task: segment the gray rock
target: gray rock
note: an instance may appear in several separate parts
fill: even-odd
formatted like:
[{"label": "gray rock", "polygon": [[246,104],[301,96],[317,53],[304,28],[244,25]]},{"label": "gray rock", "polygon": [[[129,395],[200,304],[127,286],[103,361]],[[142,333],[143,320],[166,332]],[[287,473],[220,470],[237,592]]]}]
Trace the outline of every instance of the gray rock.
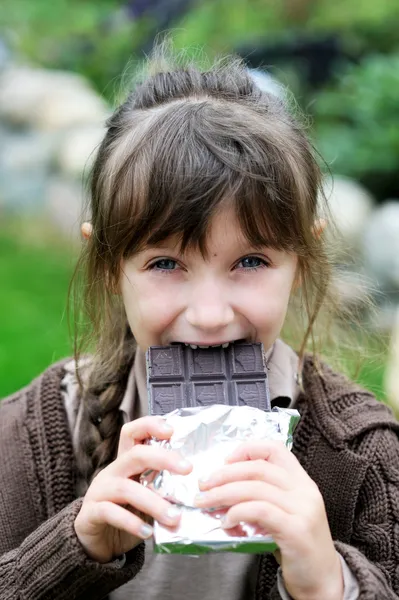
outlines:
[{"label": "gray rock", "polygon": [[368,316],[367,327],[379,335],[391,335],[395,322],[398,306],[392,299],[388,299],[386,295],[380,294],[373,309]]},{"label": "gray rock", "polygon": [[89,126],[74,129],[66,132],[60,145],[56,158],[58,166],[62,174],[75,178],[79,178],[90,170],[98,148],[105,134],[105,127],[97,126]]},{"label": "gray rock", "polygon": [[266,71],[256,68],[248,69],[248,72],[259,89],[263,91],[274,95],[278,97],[283,100],[287,99],[286,98],[286,92],[282,84],[274,78],[271,74]]},{"label": "gray rock", "polygon": [[3,38],[0,37],[0,72],[6,68],[10,64],[11,60],[11,53],[6,43]]},{"label": "gray rock", "polygon": [[[361,250],[361,242],[364,231],[374,206],[375,202],[372,196],[365,188],[355,181],[341,176],[335,176],[333,180],[326,178],[324,185],[324,193],[327,199],[330,209],[332,217],[340,235],[342,236],[342,248],[343,254],[348,253],[360,254]],[[330,234],[328,224],[326,234]]]},{"label": "gray rock", "polygon": [[90,86],[84,78],[75,74],[58,71],[50,71],[25,67],[10,67],[0,74],[0,118],[4,119],[16,126],[25,126],[53,131],[59,129],[71,127],[82,124],[103,123],[107,116],[108,110],[106,103]]},{"label": "gray rock", "polygon": [[0,206],[9,213],[21,213],[21,211],[32,213],[40,213],[45,201],[45,194],[47,175],[43,172],[32,172],[24,177],[19,177],[12,173],[0,169]]},{"label": "gray rock", "polygon": [[363,238],[363,248],[364,264],[366,269],[370,275],[377,283],[381,290],[395,296],[399,293],[399,200],[390,200],[385,203],[374,211],[366,227]]},{"label": "gray rock", "polygon": [[0,136],[1,141],[0,150],[0,166],[5,170],[15,172],[15,176],[23,176],[23,174],[33,171],[48,171],[54,159],[54,153],[56,148],[59,143],[56,136],[43,132],[28,131],[26,132],[14,132],[8,131],[4,130]]},{"label": "gray rock", "polygon": [[65,235],[75,239],[79,237],[80,233],[80,224],[82,215],[84,196],[84,191],[82,185],[67,178],[57,177],[53,177],[47,181],[45,197],[45,210],[47,215],[56,227]]},{"label": "gray rock", "polygon": [[356,314],[367,314],[369,307],[369,298],[370,282],[365,274],[359,267],[356,271],[350,268],[337,269],[333,278],[332,285],[335,292],[335,297],[339,299],[339,306],[345,310],[356,311]]},{"label": "gray rock", "polygon": [[56,141],[53,136],[34,132],[13,132],[3,126],[0,130],[0,203],[9,211],[19,211],[23,210],[34,211],[40,211],[44,201],[46,182],[51,169],[51,163]]}]

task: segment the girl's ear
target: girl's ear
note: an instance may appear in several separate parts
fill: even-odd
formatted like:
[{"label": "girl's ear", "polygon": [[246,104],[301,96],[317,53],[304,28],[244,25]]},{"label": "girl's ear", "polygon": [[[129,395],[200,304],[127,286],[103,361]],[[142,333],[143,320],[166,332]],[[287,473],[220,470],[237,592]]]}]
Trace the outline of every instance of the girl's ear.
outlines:
[{"label": "girl's ear", "polygon": [[316,219],[312,227],[312,232],[313,234],[318,240],[324,232],[324,231],[327,225],[327,221],[323,218],[318,218],[320,219]]},{"label": "girl's ear", "polygon": [[[81,226],[81,234],[84,239],[87,240],[91,238],[93,230],[92,224],[89,222],[84,222]],[[107,273],[105,276],[105,281],[106,285],[110,292],[114,295],[122,295],[118,284],[117,286],[111,284],[110,278]]]},{"label": "girl's ear", "polygon": [[92,224],[89,222],[83,222],[81,226],[81,234],[83,238],[87,240],[88,239],[91,237],[93,228],[92,229]]}]

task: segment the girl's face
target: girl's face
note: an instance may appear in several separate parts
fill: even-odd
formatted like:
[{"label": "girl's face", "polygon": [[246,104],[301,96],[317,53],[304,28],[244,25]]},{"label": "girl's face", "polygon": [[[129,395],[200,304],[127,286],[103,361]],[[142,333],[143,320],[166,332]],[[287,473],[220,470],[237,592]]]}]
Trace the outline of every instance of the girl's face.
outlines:
[{"label": "girl's face", "polygon": [[265,349],[269,349],[279,335],[284,322],[291,292],[295,280],[297,264],[297,256],[265,247],[255,249],[249,245],[241,231],[233,210],[225,209],[216,216],[212,222],[208,244],[209,255],[205,261],[199,250],[179,254],[177,240],[170,238],[157,247],[149,247],[123,262],[120,287],[130,327],[139,346],[144,352],[150,346],[182,342],[195,345],[217,345],[240,339],[264,344]]}]

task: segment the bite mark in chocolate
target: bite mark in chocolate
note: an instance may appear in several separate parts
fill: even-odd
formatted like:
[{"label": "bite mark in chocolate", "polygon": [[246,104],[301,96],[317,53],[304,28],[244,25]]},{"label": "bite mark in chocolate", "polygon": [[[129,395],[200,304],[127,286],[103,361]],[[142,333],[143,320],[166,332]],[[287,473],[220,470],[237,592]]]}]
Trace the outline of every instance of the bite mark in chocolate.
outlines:
[{"label": "bite mark in chocolate", "polygon": [[254,407],[266,411],[271,411],[266,367],[264,360],[263,344],[235,343],[226,348],[214,347],[193,349],[182,344],[176,344],[172,346],[152,346],[147,352],[147,379],[150,415],[162,415],[183,407],[207,406],[212,404],[243,405]]}]

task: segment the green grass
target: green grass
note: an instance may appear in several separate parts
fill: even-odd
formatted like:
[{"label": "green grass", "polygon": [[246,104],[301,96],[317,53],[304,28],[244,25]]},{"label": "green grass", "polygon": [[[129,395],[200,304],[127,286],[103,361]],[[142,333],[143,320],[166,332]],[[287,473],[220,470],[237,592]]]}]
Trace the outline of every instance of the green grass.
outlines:
[{"label": "green grass", "polygon": [[51,363],[58,359],[71,354],[65,310],[68,284],[73,268],[74,253],[68,248],[61,245],[54,239],[47,239],[45,243],[41,241],[40,235],[37,231],[33,239],[25,240],[28,229],[8,224],[7,228],[0,229],[0,279],[1,283],[0,304],[0,399],[25,385]]}]

